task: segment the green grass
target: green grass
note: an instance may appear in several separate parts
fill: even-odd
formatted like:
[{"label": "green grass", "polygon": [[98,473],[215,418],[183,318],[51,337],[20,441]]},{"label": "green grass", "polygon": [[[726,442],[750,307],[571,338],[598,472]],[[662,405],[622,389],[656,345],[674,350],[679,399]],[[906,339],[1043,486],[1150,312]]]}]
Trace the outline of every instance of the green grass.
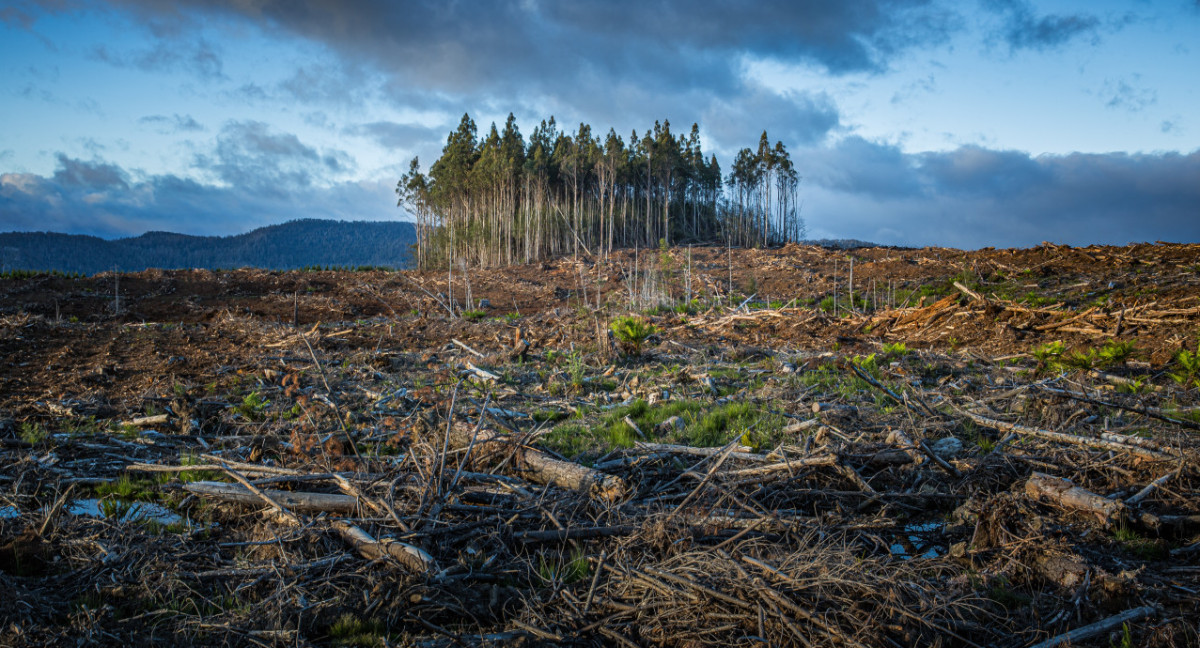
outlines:
[{"label": "green grass", "polygon": [[362,620],[353,614],[347,613],[338,618],[330,627],[328,632],[333,646],[381,646],[387,644],[387,635],[385,625],[376,619]]},{"label": "green grass", "polygon": [[1143,559],[1149,560],[1162,559],[1170,555],[1164,543],[1142,537],[1137,531],[1123,523],[1113,529],[1113,538],[1129,552]]},{"label": "green grass", "polygon": [[1135,642],[1133,638],[1131,629],[1128,623],[1123,623],[1121,634],[1117,639],[1110,641],[1110,648],[1135,648],[1137,644]]},{"label": "green grass", "polygon": [[93,490],[98,497],[111,497],[128,501],[157,501],[160,497],[157,481],[151,478],[134,478],[127,474],[123,474],[114,481],[97,485]]},{"label": "green grass", "polygon": [[[196,470],[185,470],[177,473],[179,480],[184,483],[196,481],[221,481],[225,480],[225,473],[221,471],[200,469]],[[180,466],[201,465],[208,463],[194,454],[186,453],[180,455]]]},{"label": "green grass", "polygon": [[547,560],[545,555],[540,555],[537,570],[538,577],[547,584],[560,583],[569,584],[584,581],[590,575],[590,563],[581,548],[574,549],[570,556],[562,556],[555,560]]},{"label": "green grass", "polygon": [[741,402],[723,405],[707,412],[696,421],[687,425],[676,437],[676,441],[697,447],[712,447],[724,445],[737,436],[749,445],[765,445],[771,442],[783,425],[782,417],[762,412],[755,404]]},{"label": "green grass", "polygon": [[[615,448],[630,447],[640,440],[636,433],[625,421],[626,416],[633,421],[649,440],[709,447],[723,445],[736,436],[746,435],[745,440],[748,446],[774,444],[785,422],[781,416],[761,412],[757,406],[747,403],[730,403],[705,411],[704,402],[687,400],[671,401],[650,405],[641,399],[629,405],[613,409],[592,422],[573,422],[560,424],[540,438],[540,444],[564,456],[574,458],[602,453]],[[684,422],[684,429],[672,429],[662,438],[655,432],[659,424],[676,415]]]}]

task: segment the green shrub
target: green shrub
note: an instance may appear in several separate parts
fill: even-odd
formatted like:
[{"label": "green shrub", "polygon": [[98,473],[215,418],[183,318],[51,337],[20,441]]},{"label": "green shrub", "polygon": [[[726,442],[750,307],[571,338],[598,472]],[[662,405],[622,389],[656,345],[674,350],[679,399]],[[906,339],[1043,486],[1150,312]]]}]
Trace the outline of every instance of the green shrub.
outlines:
[{"label": "green shrub", "polygon": [[1169,373],[1170,377],[1178,383],[1186,388],[1190,385],[1200,388],[1200,344],[1198,344],[1197,352],[1193,352],[1186,350],[1179,351],[1175,356],[1174,360],[1177,370]]},{"label": "green shrub", "polygon": [[270,402],[262,397],[257,391],[252,391],[244,397],[241,403],[233,408],[234,412],[238,415],[250,421],[257,421],[262,420],[264,411]]},{"label": "green shrub", "polygon": [[905,343],[901,342],[893,343],[887,343],[885,342],[882,347],[883,354],[890,357],[902,357],[908,354],[909,351]]},{"label": "green shrub", "polygon": [[29,422],[22,422],[20,426],[20,437],[22,441],[34,445],[38,444],[44,441],[48,438],[49,434],[45,428],[41,424]]},{"label": "green shrub", "polygon": [[627,355],[634,357],[640,356],[642,352],[642,346],[649,337],[657,332],[654,326],[642,318],[633,316],[619,317],[613,321],[610,328],[622,351]]},{"label": "green shrub", "polygon": [[1066,349],[1064,343],[1060,341],[1053,341],[1039,346],[1031,350],[1031,354],[1038,362],[1038,370],[1051,369],[1057,369],[1061,367],[1061,359]]},{"label": "green shrub", "polygon": [[1126,341],[1108,340],[1098,352],[1098,358],[1101,365],[1106,367],[1122,363],[1135,355],[1137,351],[1135,343],[1131,341]]}]

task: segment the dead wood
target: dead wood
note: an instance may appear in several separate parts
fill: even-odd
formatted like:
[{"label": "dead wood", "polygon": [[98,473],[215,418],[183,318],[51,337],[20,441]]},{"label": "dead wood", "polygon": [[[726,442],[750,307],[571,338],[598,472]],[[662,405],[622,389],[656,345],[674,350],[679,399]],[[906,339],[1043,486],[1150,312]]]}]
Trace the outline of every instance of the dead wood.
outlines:
[{"label": "dead wood", "polygon": [[505,464],[506,470],[530,481],[587,493],[601,501],[614,502],[624,497],[628,489],[622,479],[575,463],[555,458],[512,437],[490,430],[478,430],[466,425],[451,425],[448,438],[452,447],[462,449],[470,448],[468,460],[475,470],[483,470]]},{"label": "dead wood", "polygon": [[1126,512],[1124,504],[1095,494],[1075,485],[1068,479],[1053,476],[1042,473],[1034,472],[1026,482],[1025,490],[1028,495],[1036,499],[1047,500],[1058,506],[1094,515],[1103,526],[1110,527],[1126,519]]},{"label": "dead wood", "polygon": [[425,573],[437,570],[436,562],[433,557],[423,550],[413,545],[387,538],[377,540],[358,527],[343,521],[334,521],[333,527],[349,545],[362,556],[370,560],[376,560],[388,558],[393,559],[411,571],[418,573]]},{"label": "dead wood", "polygon": [[1053,648],[1064,645],[1072,645],[1106,633],[1129,622],[1144,619],[1158,614],[1158,609],[1152,606],[1140,606],[1099,621],[1056,636],[1033,645],[1029,648]]},{"label": "dead wood", "polygon": [[[262,493],[284,508],[295,511],[311,512],[352,513],[357,509],[358,501],[352,496],[323,493],[282,491],[271,489],[262,489]],[[185,484],[184,489],[192,493],[226,502],[249,505],[264,504],[264,500],[244,485],[219,482],[197,481]]]},{"label": "dead wood", "polygon": [[1146,459],[1158,461],[1171,461],[1176,459],[1170,455],[1136,446],[1099,439],[1039,429],[989,418],[964,410],[962,414],[978,424],[1001,431],[1036,437],[1063,443],[1088,446],[1129,453]]}]

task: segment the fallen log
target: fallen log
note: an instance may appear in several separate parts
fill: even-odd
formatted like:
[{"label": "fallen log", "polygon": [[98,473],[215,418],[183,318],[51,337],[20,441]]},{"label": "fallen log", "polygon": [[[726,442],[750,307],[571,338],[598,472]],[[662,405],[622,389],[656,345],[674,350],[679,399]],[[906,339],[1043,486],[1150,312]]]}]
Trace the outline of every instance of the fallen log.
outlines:
[{"label": "fallen log", "polygon": [[989,418],[961,409],[960,413],[980,425],[1005,432],[1037,437],[1060,442],[1096,447],[1109,450],[1126,452],[1147,459],[1158,461],[1172,461],[1177,458],[1163,453],[1136,446],[1110,441],[1039,429]]},{"label": "fallen log", "polygon": [[333,527],[349,545],[353,547],[362,557],[372,560],[387,558],[393,559],[412,571],[419,573],[426,573],[436,569],[436,562],[432,556],[418,547],[389,538],[377,540],[358,527],[343,521],[334,521]]},{"label": "fallen log", "polygon": [[[278,504],[292,511],[353,513],[358,505],[357,499],[351,496],[337,494],[283,491],[270,489],[262,489],[262,493]],[[243,485],[220,482],[198,481],[185,484],[184,489],[194,494],[227,502],[251,505],[265,504],[264,500]]]},{"label": "fallen log", "polygon": [[1026,494],[1035,499],[1045,499],[1063,508],[1081,511],[1095,515],[1104,526],[1108,527],[1123,521],[1126,516],[1126,507],[1122,502],[1105,498],[1075,485],[1068,479],[1056,477],[1035,471],[1025,484]]},{"label": "fallen log", "polygon": [[456,424],[450,427],[449,438],[451,447],[458,449],[469,449],[463,463],[482,473],[503,464],[510,471],[532,482],[585,492],[594,497],[607,502],[614,502],[624,497],[628,487],[623,479],[571,462],[555,458],[542,451],[519,442],[513,438],[493,430],[476,430],[475,426]]},{"label": "fallen log", "polygon": [[1075,645],[1083,641],[1117,628],[1126,622],[1138,620],[1158,614],[1158,609],[1151,606],[1142,606],[1121,613],[1048,639],[1029,648],[1053,648],[1064,645]]}]

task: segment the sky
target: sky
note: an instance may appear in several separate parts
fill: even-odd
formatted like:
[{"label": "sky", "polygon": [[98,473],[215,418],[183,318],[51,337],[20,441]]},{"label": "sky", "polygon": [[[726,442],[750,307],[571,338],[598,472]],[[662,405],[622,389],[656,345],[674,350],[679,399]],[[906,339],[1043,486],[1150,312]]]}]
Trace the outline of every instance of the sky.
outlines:
[{"label": "sky", "polygon": [[643,130],[664,119],[679,133],[698,122],[706,152],[715,153],[726,171],[738,149],[755,146],[762,131],[787,145],[801,178],[800,195],[810,238],[854,238],[889,245],[978,247],[1032,246],[1044,241],[1077,245],[1200,240],[1200,0],[1055,1],[993,0],[795,0],[779,2],[737,0],[447,0],[421,3],[373,0],[48,0],[0,3],[0,231],[56,231],[118,238],[155,230],[224,236],[298,218],[407,220],[393,189],[414,155],[428,168],[465,112],[484,128],[513,112],[525,136],[551,114],[566,131],[585,121],[597,132]]}]

